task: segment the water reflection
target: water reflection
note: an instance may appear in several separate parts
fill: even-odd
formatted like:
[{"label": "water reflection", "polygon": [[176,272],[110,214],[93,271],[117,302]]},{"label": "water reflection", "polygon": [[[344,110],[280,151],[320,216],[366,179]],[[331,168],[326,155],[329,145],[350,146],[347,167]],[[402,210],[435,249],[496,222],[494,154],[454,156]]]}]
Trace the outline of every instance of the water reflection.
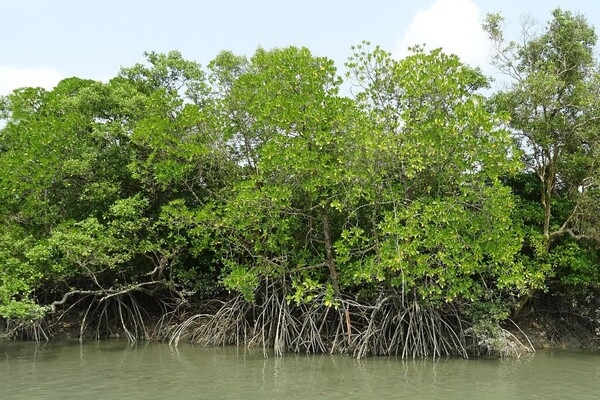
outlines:
[{"label": "water reflection", "polygon": [[339,355],[291,355],[264,358],[262,349],[228,348],[206,348],[182,344],[177,347],[156,343],[131,344],[120,341],[80,343],[76,341],[45,344],[0,342],[0,382],[3,398],[12,399],[84,398],[88,400],[104,398],[151,399],[274,399],[371,399],[394,398],[429,399],[435,398],[452,399],[564,398],[597,398],[600,385],[600,358],[597,353],[565,351],[543,352],[517,359],[415,359],[403,360],[392,357],[374,357],[361,360]]}]

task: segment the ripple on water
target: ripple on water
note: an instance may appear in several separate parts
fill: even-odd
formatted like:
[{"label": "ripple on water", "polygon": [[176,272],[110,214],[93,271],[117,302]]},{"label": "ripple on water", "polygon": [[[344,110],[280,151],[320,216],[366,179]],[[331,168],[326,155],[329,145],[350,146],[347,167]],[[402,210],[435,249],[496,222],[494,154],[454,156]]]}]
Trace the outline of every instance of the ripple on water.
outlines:
[{"label": "ripple on water", "polygon": [[239,348],[205,348],[182,344],[177,349],[161,343],[144,343],[133,345],[124,342],[114,341],[84,343],[64,342],[42,344],[5,342],[0,342],[0,398],[13,400],[28,399],[154,399],[287,399],[379,399],[386,398],[435,399],[547,399],[554,398],[597,399],[600,386],[600,353],[577,351],[543,351],[517,359],[439,359],[401,360],[393,357],[369,358],[359,361],[351,357],[332,355],[292,355],[264,358],[262,351]]}]

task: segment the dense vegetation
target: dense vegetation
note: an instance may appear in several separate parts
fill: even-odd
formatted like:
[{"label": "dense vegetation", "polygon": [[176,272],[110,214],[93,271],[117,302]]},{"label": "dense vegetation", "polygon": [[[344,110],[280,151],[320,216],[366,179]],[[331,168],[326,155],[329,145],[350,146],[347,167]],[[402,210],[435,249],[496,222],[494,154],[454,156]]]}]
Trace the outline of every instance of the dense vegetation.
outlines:
[{"label": "dense vegetation", "polygon": [[[498,93],[484,97],[487,78],[452,55],[415,47],[410,56],[398,61],[381,48],[364,43],[354,48],[344,78],[338,75],[333,62],[304,48],[260,49],[250,58],[222,51],[205,69],[176,52],[146,54],[147,62],[124,69],[107,83],[75,78],[63,80],[52,91],[24,87],[0,99],[0,113],[5,122],[0,132],[0,315],[11,324],[13,336],[44,337],[59,319],[70,313],[79,317],[81,334],[103,337],[121,331],[130,339],[186,339],[208,344],[260,344],[280,352],[340,351],[360,356],[368,354],[435,355],[488,351],[507,352],[526,345],[502,327],[544,292],[559,293],[571,299],[589,298],[600,281],[598,155],[600,112],[600,78],[593,52],[597,37],[583,17],[557,9],[544,31],[518,42],[505,41],[500,15],[489,15],[485,25],[496,51],[495,64],[512,80]],[[351,86],[353,96],[340,94]]]}]

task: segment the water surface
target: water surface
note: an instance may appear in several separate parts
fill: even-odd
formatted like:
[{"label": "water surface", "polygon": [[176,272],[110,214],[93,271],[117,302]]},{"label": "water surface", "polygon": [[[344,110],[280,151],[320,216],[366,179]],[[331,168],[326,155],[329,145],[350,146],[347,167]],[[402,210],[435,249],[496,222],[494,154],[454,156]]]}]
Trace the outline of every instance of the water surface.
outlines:
[{"label": "water surface", "polygon": [[180,344],[177,348],[159,343],[139,343],[134,345],[117,341],[91,342],[53,342],[40,344],[0,341],[0,398],[8,400],[29,399],[165,399],[169,400],[190,399],[417,399],[600,399],[600,352],[568,350],[543,351],[516,359],[432,359],[403,360],[392,357],[376,357],[359,360],[347,356],[331,355],[291,355],[264,358],[262,351],[230,347],[209,348]]}]

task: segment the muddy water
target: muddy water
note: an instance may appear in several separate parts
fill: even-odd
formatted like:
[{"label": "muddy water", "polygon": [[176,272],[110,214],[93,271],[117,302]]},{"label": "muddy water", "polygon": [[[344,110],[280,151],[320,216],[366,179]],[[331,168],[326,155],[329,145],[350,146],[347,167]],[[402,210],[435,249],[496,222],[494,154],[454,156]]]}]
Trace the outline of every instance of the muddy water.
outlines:
[{"label": "muddy water", "polygon": [[196,399],[412,399],[600,399],[600,353],[587,351],[543,351],[516,359],[440,359],[401,360],[396,358],[369,358],[359,361],[350,357],[331,355],[292,355],[264,358],[262,351],[233,348],[205,348],[182,344],[177,348],[158,343],[143,343],[135,345],[115,341],[83,343],[67,342],[40,344],[0,341],[0,399],[12,400],[23,399],[161,399],[165,400]]}]

